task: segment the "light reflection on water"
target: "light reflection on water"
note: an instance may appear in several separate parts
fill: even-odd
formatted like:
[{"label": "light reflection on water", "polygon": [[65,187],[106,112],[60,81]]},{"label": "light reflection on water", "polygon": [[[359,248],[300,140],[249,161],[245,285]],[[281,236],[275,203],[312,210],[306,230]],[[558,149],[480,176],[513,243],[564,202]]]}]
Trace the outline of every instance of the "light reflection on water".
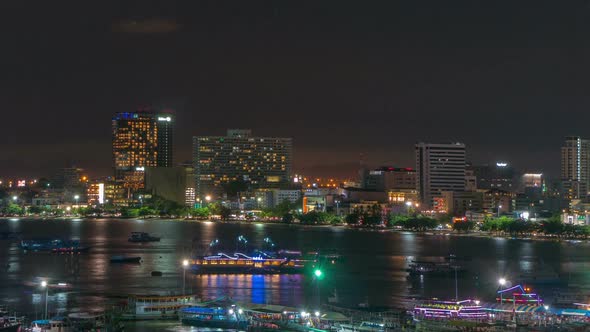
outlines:
[{"label": "light reflection on water", "polygon": [[[336,288],[340,300],[348,304],[362,303],[368,297],[371,304],[396,306],[402,296],[425,296],[454,297],[454,278],[437,278],[427,277],[408,279],[406,270],[412,259],[441,260],[450,253],[474,258],[465,264],[470,273],[459,278],[460,295],[482,297],[495,292],[498,276],[504,276],[512,282],[524,271],[537,269],[541,266],[567,275],[567,279],[588,283],[590,277],[583,272],[589,268],[590,252],[588,243],[564,243],[456,236],[419,235],[412,233],[377,232],[352,230],[344,228],[310,227],[264,224],[236,224],[205,222],[145,221],[96,219],[97,220],[63,221],[0,220],[0,231],[22,232],[24,238],[43,237],[79,237],[83,243],[92,246],[90,253],[78,255],[58,255],[22,252],[15,241],[0,241],[0,263],[5,269],[0,275],[0,304],[8,304],[22,311],[37,311],[37,291],[22,284],[39,276],[46,276],[57,282],[67,282],[73,285],[72,293],[50,297],[51,307],[83,308],[101,306],[109,296],[123,296],[127,294],[167,294],[179,291],[182,286],[182,272],[179,262],[193,253],[202,254],[212,240],[218,239],[230,249],[235,249],[235,239],[243,234],[253,246],[261,246],[265,237],[271,237],[275,243],[285,248],[305,250],[334,249],[344,256],[344,261],[326,271],[326,277],[321,284],[320,298],[326,299]],[[240,301],[297,305],[314,301],[315,287],[308,275],[195,275],[187,274],[187,288],[206,299],[228,296]],[[161,242],[144,244],[128,243],[127,238],[131,231],[143,231],[162,236]],[[111,256],[121,254],[143,257],[140,265],[121,264],[117,265],[108,262]],[[151,271],[162,271],[163,277],[151,277]]]}]

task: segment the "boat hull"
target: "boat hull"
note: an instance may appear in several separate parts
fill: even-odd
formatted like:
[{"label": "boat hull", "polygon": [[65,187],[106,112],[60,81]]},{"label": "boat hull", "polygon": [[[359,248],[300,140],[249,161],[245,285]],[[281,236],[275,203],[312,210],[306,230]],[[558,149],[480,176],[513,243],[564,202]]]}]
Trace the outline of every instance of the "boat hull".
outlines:
[{"label": "boat hull", "polygon": [[0,332],[15,332],[20,331],[20,324],[17,324],[13,325],[4,327],[0,327]]},{"label": "boat hull", "polygon": [[248,327],[248,321],[240,321],[218,320],[205,320],[193,318],[182,318],[181,321],[183,325],[198,327],[216,328],[227,329],[244,329]]},{"label": "boat hull", "polygon": [[271,267],[264,267],[260,268],[240,266],[202,266],[193,265],[192,269],[193,273],[198,274],[299,274],[303,273],[303,268],[293,267]]}]

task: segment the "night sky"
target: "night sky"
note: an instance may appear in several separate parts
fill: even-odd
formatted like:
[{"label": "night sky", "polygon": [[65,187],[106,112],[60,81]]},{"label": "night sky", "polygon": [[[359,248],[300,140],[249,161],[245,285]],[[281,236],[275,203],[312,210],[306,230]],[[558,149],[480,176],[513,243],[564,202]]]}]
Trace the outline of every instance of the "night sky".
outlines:
[{"label": "night sky", "polygon": [[111,116],[118,111],[132,111],[142,105],[173,109],[177,112],[176,161],[190,160],[191,135],[224,135],[226,128],[250,128],[258,135],[294,137],[295,145],[295,170],[316,175],[354,175],[362,152],[369,165],[414,166],[413,145],[416,141],[462,141],[468,145],[469,158],[478,164],[504,159],[522,168],[545,170],[556,176],[559,168],[559,148],[565,135],[590,136],[590,7],[587,1],[354,1],[163,1],[154,6],[145,1],[32,1],[8,0],[0,2],[1,71],[0,176],[50,176],[55,169],[73,163],[88,170],[91,175],[110,175]]}]

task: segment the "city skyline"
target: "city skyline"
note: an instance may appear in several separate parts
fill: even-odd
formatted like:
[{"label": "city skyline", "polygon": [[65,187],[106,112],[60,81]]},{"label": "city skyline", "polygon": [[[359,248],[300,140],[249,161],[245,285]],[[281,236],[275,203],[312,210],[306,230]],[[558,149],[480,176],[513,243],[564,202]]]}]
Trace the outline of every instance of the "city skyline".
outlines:
[{"label": "city skyline", "polygon": [[11,4],[7,11],[5,36],[12,51],[0,55],[7,67],[2,86],[5,114],[0,129],[7,137],[0,145],[2,152],[0,174],[11,176],[42,175],[44,169],[54,169],[75,164],[101,175],[110,174],[108,118],[115,112],[130,112],[145,104],[176,111],[179,122],[175,139],[178,161],[191,160],[191,137],[214,135],[228,128],[249,128],[263,136],[294,137],[294,169],[308,173],[354,175],[361,152],[369,165],[412,165],[415,142],[465,142],[471,161],[478,163],[507,160],[521,169],[540,169],[558,178],[560,149],[563,137],[575,135],[586,137],[589,101],[584,94],[588,69],[583,48],[590,28],[583,22],[587,7],[573,2],[557,7],[548,4],[495,2],[484,5],[464,3],[451,7],[435,1],[428,3],[376,3],[361,7],[343,3],[294,6],[286,3],[148,5],[102,2],[101,6],[86,8],[63,4],[38,4],[39,9],[31,13],[23,4]]}]

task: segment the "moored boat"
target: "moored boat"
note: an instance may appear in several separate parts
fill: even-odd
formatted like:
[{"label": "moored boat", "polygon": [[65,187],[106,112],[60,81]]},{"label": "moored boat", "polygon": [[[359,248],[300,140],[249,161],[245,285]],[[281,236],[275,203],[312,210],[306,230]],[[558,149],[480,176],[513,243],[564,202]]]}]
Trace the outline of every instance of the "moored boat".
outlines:
[{"label": "moored boat", "polygon": [[417,261],[412,261],[409,265],[407,271],[411,275],[431,275],[435,276],[440,275],[449,275],[455,273],[465,273],[466,269],[459,265],[453,263],[445,262],[441,263],[437,262]]},{"label": "moored boat", "polygon": [[183,294],[181,295],[132,295],[128,297],[126,309],[122,316],[123,319],[130,320],[141,320],[164,319],[179,319],[179,311],[183,308],[199,303],[199,298],[195,295]]},{"label": "moored boat", "polygon": [[137,243],[144,242],[156,242],[160,241],[160,237],[156,237],[149,234],[150,233],[142,232],[132,232],[129,238],[128,239],[129,242],[139,242]]},{"label": "moored boat", "polygon": [[110,260],[111,263],[137,263],[137,264],[141,262],[141,257],[137,256],[127,256],[117,255],[111,257]]},{"label": "moored boat", "polygon": [[212,328],[231,329],[244,329],[248,327],[248,319],[243,314],[242,310],[232,306],[227,307],[220,304],[213,304],[208,306],[195,306],[184,308],[180,310],[180,317],[182,324],[191,326]]},{"label": "moored boat", "polygon": [[287,258],[255,256],[251,256],[241,253],[228,254],[221,252],[215,255],[199,257],[194,259],[190,262],[192,270],[196,273],[204,274],[211,273],[235,273],[258,274],[278,274],[301,273],[304,267],[304,261],[294,260]]},{"label": "moored boat", "polygon": [[48,251],[52,252],[55,250],[59,251],[62,250],[73,252],[74,251],[83,251],[88,249],[89,247],[82,246],[78,240],[72,240],[55,238],[53,239],[43,239],[21,240],[20,245],[21,249],[28,251]]}]

